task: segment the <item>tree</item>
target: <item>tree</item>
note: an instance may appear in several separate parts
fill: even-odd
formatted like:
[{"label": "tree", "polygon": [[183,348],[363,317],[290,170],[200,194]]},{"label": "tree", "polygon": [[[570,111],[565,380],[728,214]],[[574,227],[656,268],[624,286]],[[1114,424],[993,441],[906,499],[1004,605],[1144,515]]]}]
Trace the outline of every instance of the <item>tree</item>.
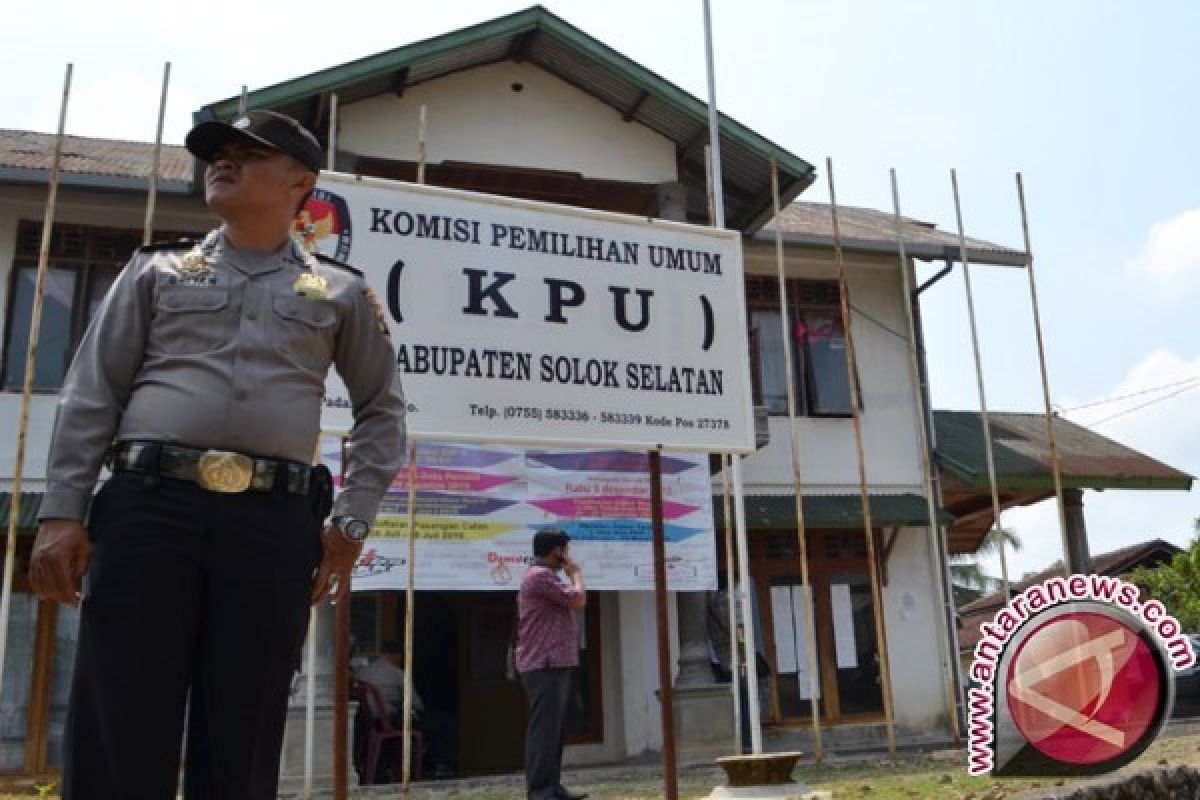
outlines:
[{"label": "tree", "polygon": [[949,565],[952,586],[957,604],[960,605],[1002,588],[1002,579],[985,573],[980,562],[983,558],[997,554],[1002,541],[1006,548],[1014,552],[1020,551],[1023,544],[1019,536],[1014,530],[1005,528],[993,528],[985,536],[980,546],[974,553],[952,556]]},{"label": "tree", "polygon": [[1195,632],[1200,631],[1200,516],[1194,522],[1194,537],[1188,549],[1175,555],[1169,563],[1153,569],[1137,568],[1127,579],[1140,588],[1147,597],[1155,599],[1163,603],[1169,613],[1176,618],[1185,631]]}]

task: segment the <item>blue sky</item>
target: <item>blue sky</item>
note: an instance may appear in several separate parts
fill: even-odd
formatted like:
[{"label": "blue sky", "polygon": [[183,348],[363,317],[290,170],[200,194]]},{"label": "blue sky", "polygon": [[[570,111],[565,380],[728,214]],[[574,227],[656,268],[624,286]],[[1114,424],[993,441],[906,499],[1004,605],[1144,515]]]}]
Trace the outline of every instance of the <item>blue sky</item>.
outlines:
[{"label": "blue sky", "polygon": [[[1200,339],[1193,310],[1200,298],[1200,160],[1196,148],[1200,51],[1194,46],[1200,3],[1178,2],[882,0],[713,0],[718,100],[721,109],[821,168],[822,178],[803,198],[825,201],[824,157],[834,158],[839,202],[891,209],[887,169],[898,169],[904,213],[954,228],[949,169],[958,169],[968,233],[1019,248],[1021,236],[1013,172],[1025,175],[1054,402],[1063,410],[1137,392],[1133,398],[1074,411],[1068,416],[1192,474],[1200,474],[1200,381],[1178,384],[1200,376]],[[50,3],[25,5],[21,25],[4,26],[0,44],[8,76],[2,127],[54,130],[65,61],[77,64],[67,130],[76,134],[152,140],[163,63],[174,62],[166,140],[181,142],[194,108],[249,87],[259,87],[517,10],[524,3],[472,0],[435,4],[361,2],[207,3],[202,18],[182,19],[170,4],[117,0],[108,4]],[[550,10],[698,96],[706,96],[701,2],[548,0]],[[973,272],[990,409],[1041,410],[1041,399],[1026,277],[1022,271],[978,266]],[[1085,496],[1093,553],[1158,535],[1185,544],[1200,508],[1200,490],[1187,493],[1107,492]],[[936,407],[978,408],[961,276],[957,274],[928,292],[923,304]],[[1048,503],[1004,517],[1026,539],[1026,550],[1011,559],[1014,574],[1041,567],[1060,555],[1054,508]]]}]

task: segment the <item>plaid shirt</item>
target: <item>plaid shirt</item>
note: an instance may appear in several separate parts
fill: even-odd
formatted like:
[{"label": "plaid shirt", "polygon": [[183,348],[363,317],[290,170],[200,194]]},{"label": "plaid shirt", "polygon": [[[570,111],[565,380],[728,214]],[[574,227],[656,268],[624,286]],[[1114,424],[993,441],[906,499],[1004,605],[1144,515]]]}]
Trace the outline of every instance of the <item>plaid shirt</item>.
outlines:
[{"label": "plaid shirt", "polygon": [[548,668],[576,667],[579,662],[577,621],[569,604],[581,595],[578,590],[560,581],[556,573],[548,568],[534,565],[530,567],[523,578],[518,595],[518,632],[514,663],[519,673]]}]

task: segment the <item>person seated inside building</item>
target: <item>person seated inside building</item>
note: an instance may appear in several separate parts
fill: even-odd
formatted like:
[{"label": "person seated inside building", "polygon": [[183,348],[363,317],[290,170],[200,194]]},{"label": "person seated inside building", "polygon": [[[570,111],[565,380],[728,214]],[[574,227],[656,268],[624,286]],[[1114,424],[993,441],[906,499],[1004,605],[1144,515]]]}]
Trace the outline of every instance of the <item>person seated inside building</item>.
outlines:
[{"label": "person seated inside building", "polygon": [[[412,693],[413,729],[422,732],[426,756],[435,779],[448,779],[456,777],[457,734],[455,717],[451,714],[425,705],[414,684]],[[393,726],[400,727],[403,723],[404,659],[403,644],[398,641],[387,641],[382,645],[380,653],[371,661],[355,670],[354,676],[357,681],[375,687],[378,691]],[[397,749],[390,749],[381,768],[398,781],[401,770]]]}]

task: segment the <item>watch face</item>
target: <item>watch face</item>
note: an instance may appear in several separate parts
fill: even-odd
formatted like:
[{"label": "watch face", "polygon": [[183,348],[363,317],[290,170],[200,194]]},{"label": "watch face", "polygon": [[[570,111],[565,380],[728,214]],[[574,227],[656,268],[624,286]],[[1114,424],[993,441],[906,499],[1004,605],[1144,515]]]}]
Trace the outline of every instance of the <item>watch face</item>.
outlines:
[{"label": "watch face", "polygon": [[366,538],[369,532],[369,524],[363,520],[353,519],[347,521],[343,530],[347,537],[354,540],[361,540]]}]

